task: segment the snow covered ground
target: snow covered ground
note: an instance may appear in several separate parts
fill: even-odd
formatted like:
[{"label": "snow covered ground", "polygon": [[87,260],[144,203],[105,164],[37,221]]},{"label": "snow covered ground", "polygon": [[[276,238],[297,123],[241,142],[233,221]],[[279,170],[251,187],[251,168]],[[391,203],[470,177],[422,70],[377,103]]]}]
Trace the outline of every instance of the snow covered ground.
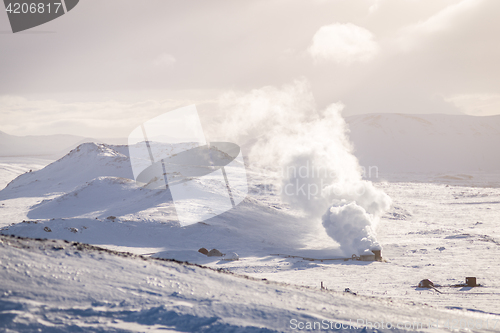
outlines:
[{"label": "snow covered ground", "polygon": [[[6,332],[99,332],[103,331],[124,332],[166,331],[199,332],[272,332],[295,331],[299,328],[314,327],[332,331],[357,332],[363,331],[390,332],[414,331],[447,332],[446,325],[487,325],[482,331],[495,332],[496,318],[488,314],[444,309],[418,303],[356,295],[246,278],[195,266],[126,255],[118,255],[80,244],[57,241],[37,241],[1,236],[0,241],[0,255],[1,269],[0,324]],[[380,328],[375,330],[365,329],[366,324]]]},{"label": "snow covered ground", "polygon": [[[310,261],[286,255],[328,259],[343,257],[338,244],[327,235],[320,221],[312,220],[285,204],[271,190],[270,179],[259,170],[249,169],[249,197],[234,209],[201,223],[180,228],[173,205],[165,191],[140,188],[131,179],[126,147],[100,145],[89,143],[79,147],[60,160],[39,171],[44,161],[4,161],[1,165],[5,180],[29,169],[0,192],[0,224],[1,234],[74,241],[150,257],[177,259],[235,273],[231,275],[176,263],[119,255],[58,241],[54,243],[1,237],[0,256],[1,291],[0,325],[13,331],[78,331],[78,327],[85,327],[83,331],[140,331],[169,329],[181,331],[296,331],[290,320],[304,323],[326,319],[345,324],[360,319],[376,322],[424,322],[424,326],[416,331],[449,331],[450,326],[462,327],[467,320],[473,331],[498,331],[500,314],[500,235],[498,229],[500,217],[500,189],[472,183],[468,186],[458,186],[445,180],[433,183],[415,182],[379,182],[375,184],[393,198],[393,206],[377,225],[378,240],[383,246],[384,262],[370,262],[334,260]],[[202,247],[218,249],[224,253],[236,252],[241,260],[228,261],[202,255],[197,250]],[[448,286],[464,282],[466,276],[476,276],[481,288],[453,288]],[[415,287],[422,278],[434,281],[440,292]],[[427,324],[437,322],[439,327],[428,328]],[[358,294],[344,293],[345,287]],[[321,282],[328,290],[321,291]]]}]

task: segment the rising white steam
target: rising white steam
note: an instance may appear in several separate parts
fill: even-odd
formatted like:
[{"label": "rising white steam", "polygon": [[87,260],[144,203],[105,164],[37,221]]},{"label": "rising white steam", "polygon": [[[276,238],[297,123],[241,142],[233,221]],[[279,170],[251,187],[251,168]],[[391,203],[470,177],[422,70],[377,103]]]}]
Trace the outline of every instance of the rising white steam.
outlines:
[{"label": "rising white steam", "polygon": [[322,216],[322,222],[328,235],[340,243],[345,255],[354,254],[368,254],[370,250],[380,250],[382,249],[376,238],[376,234],[374,230],[376,220],[375,215],[367,213],[365,209],[354,201],[349,202],[345,200],[334,200],[332,207]]},{"label": "rising white steam", "polygon": [[280,89],[273,87],[266,87],[246,93],[229,92],[223,95],[220,100],[221,116],[217,121],[217,133],[224,133],[224,139],[237,143],[244,147],[251,147],[249,151],[245,151],[251,164],[279,172],[278,181],[282,199],[293,207],[300,209],[311,219],[321,219],[328,235],[338,242],[346,255],[361,254],[366,250],[380,248],[374,230],[380,215],[390,207],[391,200],[385,193],[373,186],[371,182],[362,180],[361,171],[358,161],[352,153],[352,148],[347,136],[348,130],[345,122],[341,115],[343,104],[339,103],[332,104],[324,110],[318,112],[308,81],[299,80]]}]

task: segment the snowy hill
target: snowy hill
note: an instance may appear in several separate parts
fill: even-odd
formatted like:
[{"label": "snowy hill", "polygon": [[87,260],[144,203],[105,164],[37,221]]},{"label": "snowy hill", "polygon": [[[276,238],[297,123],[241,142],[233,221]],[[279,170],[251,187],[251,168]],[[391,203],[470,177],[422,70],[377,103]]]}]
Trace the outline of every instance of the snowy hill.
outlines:
[{"label": "snowy hill", "polygon": [[19,176],[9,183],[6,188],[0,191],[0,198],[29,197],[36,197],[59,193],[66,193],[81,185],[89,182],[98,177],[109,176],[133,179],[132,173],[128,156],[128,148],[125,146],[111,146],[103,144],[89,143],[85,143],[72,150],[65,156],[42,169],[37,171],[25,173]]},{"label": "snowy hill", "polygon": [[[77,239],[82,242],[116,247],[136,246],[139,252],[144,248],[166,251],[177,258],[184,258],[184,254],[196,253],[200,245],[218,247],[225,251],[234,251],[235,247],[251,256],[264,249],[251,249],[257,244],[264,244],[266,254],[278,244],[280,249],[306,247],[311,240],[309,233],[320,227],[319,221],[312,227],[303,223],[302,219],[282,212],[283,204],[261,202],[249,199],[234,209],[205,222],[211,225],[198,224],[186,229],[180,228],[175,209],[168,190],[141,188],[133,179],[127,147],[90,143],[86,143],[73,150],[64,157],[40,170],[23,174],[12,181],[0,194],[3,204],[1,212],[5,218],[0,221],[0,227],[8,225],[12,221],[35,220],[36,223],[21,223],[17,225],[23,230],[10,229],[36,238],[47,237],[65,239]],[[324,245],[331,251],[336,245],[323,231]],[[207,182],[208,190],[215,186]],[[331,253],[340,254],[335,248]],[[213,234],[209,239],[206,234]]]},{"label": "snowy hill", "polygon": [[485,172],[500,171],[500,154],[498,148],[500,144],[500,116],[478,117],[471,116],[430,114],[422,115],[392,114],[366,114],[346,118],[350,129],[350,138],[355,148],[355,154],[360,161],[361,165],[368,169],[369,166],[377,166],[380,173],[435,172]]},{"label": "snowy hill", "polygon": [[[126,178],[108,177],[98,177],[74,190],[53,199],[47,199],[32,207],[28,216],[31,219],[71,218],[75,217],[90,218],[106,218],[110,216],[126,216],[130,214],[137,214],[144,210],[147,210],[146,214],[150,217],[154,215],[156,220],[163,221],[161,214],[157,214],[171,198],[168,192],[163,190],[151,190],[138,187],[134,181]],[[137,219],[137,215],[128,217],[128,219]]]},{"label": "snowy hill", "polygon": [[292,332],[307,325],[318,325],[331,331],[354,332],[447,332],[446,323],[464,321],[472,325],[483,322],[482,332],[494,332],[495,317],[491,315],[435,308],[421,303],[380,299],[341,292],[320,290],[249,278],[176,262],[155,260],[107,251],[82,244],[70,244],[60,241],[39,241],[0,236],[0,292],[4,297],[0,298],[0,325],[8,331],[27,332],[45,331],[50,332],[104,332],[163,332],[167,331],[192,332]]}]

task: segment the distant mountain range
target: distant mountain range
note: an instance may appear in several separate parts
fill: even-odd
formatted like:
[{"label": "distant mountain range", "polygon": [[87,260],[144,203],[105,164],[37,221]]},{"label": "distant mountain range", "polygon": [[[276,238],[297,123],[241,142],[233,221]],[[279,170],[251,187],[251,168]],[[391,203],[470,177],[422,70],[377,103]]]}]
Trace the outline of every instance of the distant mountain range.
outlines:
[{"label": "distant mountain range", "polygon": [[350,129],[350,138],[354,146],[354,152],[363,167],[376,166],[381,173],[429,172],[483,172],[500,171],[500,116],[479,117],[463,115],[452,115],[432,114],[420,115],[398,114],[369,114],[347,117],[346,119]]},{"label": "distant mountain range", "polygon": [[92,142],[114,144],[126,144],[126,139],[100,139],[71,135],[65,135],[61,134],[55,135],[17,136],[8,134],[4,132],[0,131],[0,157],[4,156],[36,156],[57,159],[64,156],[71,150],[83,143],[88,142]]},{"label": "distant mountain range", "polygon": [[[483,172],[500,171],[500,116],[479,117],[463,115],[452,115],[430,114],[420,115],[398,114],[365,114],[345,118],[351,131],[349,135],[354,147],[354,153],[366,169],[375,165],[380,173],[456,172]],[[55,159],[59,158],[82,143],[91,141],[99,143],[116,144],[126,144],[126,138],[106,139],[96,139],[70,135],[28,136],[15,136],[0,132],[0,156],[44,156]]]}]

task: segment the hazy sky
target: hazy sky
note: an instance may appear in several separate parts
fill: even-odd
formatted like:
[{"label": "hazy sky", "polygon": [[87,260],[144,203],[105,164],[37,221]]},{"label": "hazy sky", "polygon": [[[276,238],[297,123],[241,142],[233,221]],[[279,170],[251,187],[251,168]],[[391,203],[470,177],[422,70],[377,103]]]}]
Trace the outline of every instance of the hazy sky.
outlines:
[{"label": "hazy sky", "polygon": [[16,135],[64,133],[98,137],[125,136],[143,121],[169,110],[192,103],[214,109],[221,94],[230,90],[245,92],[265,86],[281,86],[297,79],[308,81],[320,109],[339,101],[345,105],[344,116],[367,113],[438,113],[484,115],[500,114],[500,0],[296,0],[198,1],[184,0],[82,0],[73,10],[58,19],[22,33],[11,34],[6,12],[0,12],[0,130]]}]

